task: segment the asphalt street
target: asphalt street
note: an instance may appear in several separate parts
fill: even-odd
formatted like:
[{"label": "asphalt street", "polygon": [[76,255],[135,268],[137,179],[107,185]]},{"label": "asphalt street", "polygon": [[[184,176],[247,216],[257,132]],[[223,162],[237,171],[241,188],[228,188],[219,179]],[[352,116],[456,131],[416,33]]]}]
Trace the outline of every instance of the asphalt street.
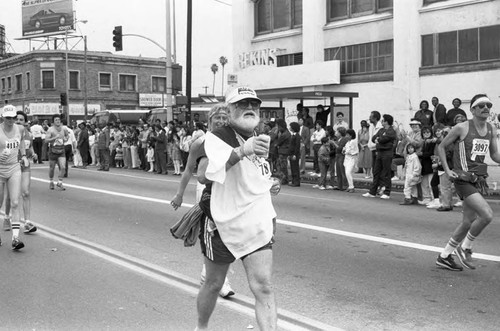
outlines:
[{"label": "asphalt street", "polygon": [[[191,330],[195,323],[195,299],[202,262],[199,246],[186,248],[167,231],[194,202],[194,179],[188,187],[183,207],[174,212],[169,203],[175,192],[180,177],[150,174],[134,170],[113,169],[109,172],[98,172],[94,168],[70,170],[66,191],[48,191],[47,168],[43,165],[32,170],[32,219],[42,227],[38,233],[23,238],[27,246],[20,252],[10,252],[7,233],[0,234],[5,244],[0,249],[3,298],[0,305],[1,327],[15,325],[22,329],[144,329]],[[498,240],[500,229],[497,218],[478,239],[474,249],[478,267],[475,271],[452,272],[435,267],[435,259],[461,218],[460,208],[443,214],[420,206],[399,206],[400,193],[394,192],[390,200],[362,198],[362,189],[353,194],[343,192],[314,190],[311,185],[304,184],[299,188],[284,187],[274,201],[278,216],[275,252],[274,275],[281,329],[412,330],[497,330],[499,324],[497,314],[500,309],[500,258]],[[238,261],[229,276],[237,294],[230,300],[222,300],[213,315],[212,328],[216,330],[243,330],[256,325],[252,310],[252,296],[248,288],[243,268]],[[30,317],[34,311],[39,324],[34,324]],[[492,204],[495,214],[500,212],[498,204]]]}]

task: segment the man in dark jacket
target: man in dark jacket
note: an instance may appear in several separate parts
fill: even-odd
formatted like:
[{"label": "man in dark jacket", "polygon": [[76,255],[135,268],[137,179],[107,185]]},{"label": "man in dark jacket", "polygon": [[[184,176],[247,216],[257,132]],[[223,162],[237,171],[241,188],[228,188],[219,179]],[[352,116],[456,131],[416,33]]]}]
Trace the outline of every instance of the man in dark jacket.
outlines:
[{"label": "man in dark jacket", "polygon": [[300,131],[300,124],[295,122],[290,123],[290,127],[292,134],[290,142],[289,153],[292,182],[290,186],[296,187],[300,186],[300,177],[299,162],[301,155],[301,137],[299,133]]},{"label": "man in dark jacket", "polygon": [[80,128],[80,132],[78,136],[77,147],[80,153],[82,160],[82,168],[85,169],[88,164],[89,148],[89,137],[87,128],[85,122],[81,122],[78,126]]},{"label": "man in dark jacket", "polygon": [[278,152],[278,166],[279,176],[282,185],[288,185],[288,161],[289,151],[290,145],[291,135],[287,128],[286,122],[282,119],[278,119],[277,124],[279,132],[279,136],[276,141],[276,145]]},{"label": "man in dark jacket", "polygon": [[463,115],[467,120],[467,115],[464,110],[463,111],[460,107],[462,103],[462,101],[458,98],[456,98],[452,100],[453,108],[448,110],[446,114],[446,125],[450,127],[452,127],[456,124],[454,120],[457,115]]},{"label": "man in dark jacket", "polygon": [[362,195],[365,197],[375,197],[379,186],[385,188],[380,198],[383,199],[389,199],[392,184],[391,181],[391,165],[393,157],[394,144],[395,144],[397,135],[392,126],[393,122],[393,117],[385,113],[382,117],[382,122],[383,128],[378,131],[373,137],[372,140],[376,145],[376,156],[375,165],[373,171],[373,181],[369,192]]},{"label": "man in dark jacket", "polygon": [[102,129],[98,136],[97,141],[97,146],[99,158],[99,162],[101,167],[96,170],[105,171],[109,171],[110,163],[110,152],[109,148],[110,142],[110,136],[111,122],[107,126]]},{"label": "man in dark jacket", "polygon": [[446,122],[446,108],[443,104],[439,103],[439,99],[436,97],[432,97],[431,101],[434,107],[434,113],[433,124],[442,123],[443,125],[447,125]]}]

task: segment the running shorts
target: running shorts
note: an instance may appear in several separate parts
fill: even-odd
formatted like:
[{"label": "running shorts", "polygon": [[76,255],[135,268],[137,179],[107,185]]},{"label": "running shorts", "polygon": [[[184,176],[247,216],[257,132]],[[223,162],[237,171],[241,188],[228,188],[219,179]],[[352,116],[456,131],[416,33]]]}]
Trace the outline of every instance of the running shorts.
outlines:
[{"label": "running shorts", "polygon": [[7,165],[0,165],[0,182],[2,183],[6,183],[9,179],[13,177],[18,173],[20,177],[21,170],[19,161],[15,163]]},{"label": "running shorts", "polygon": [[464,200],[471,195],[475,193],[480,193],[479,191],[474,184],[469,182],[455,179],[454,182],[457,194],[461,200]]},{"label": "running shorts", "polygon": [[[203,255],[216,264],[229,264],[235,261],[236,259],[232,253],[228,249],[220,237],[218,230],[215,230],[212,234],[207,231],[208,227],[207,217],[206,216],[202,218],[199,237],[200,241],[201,250]],[[240,258],[243,260],[248,256],[258,251],[269,249],[271,249],[274,242],[274,238],[272,238],[270,242],[252,252]]]}]

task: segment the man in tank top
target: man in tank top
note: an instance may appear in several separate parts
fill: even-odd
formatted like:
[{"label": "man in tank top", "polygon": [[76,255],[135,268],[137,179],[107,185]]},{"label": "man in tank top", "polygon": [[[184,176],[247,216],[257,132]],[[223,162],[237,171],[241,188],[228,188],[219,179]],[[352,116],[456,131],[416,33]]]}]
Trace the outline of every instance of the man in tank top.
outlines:
[{"label": "man in tank top", "polygon": [[[487,166],[484,161],[486,154],[489,153],[493,161],[500,163],[500,154],[498,150],[496,135],[496,128],[487,122],[493,104],[485,94],[477,94],[471,100],[471,112],[473,116],[472,120],[457,124],[449,133],[438,147],[438,151],[444,170],[454,182],[457,193],[463,201],[463,221],[455,230],[447,245],[437,259],[436,264],[441,267],[454,271],[462,271],[463,267],[455,263],[451,254],[454,250],[460,262],[465,268],[472,270],[476,268],[472,262],[472,243],[476,238],[493,219],[493,211],[483,196],[487,191],[486,177],[487,177]],[[446,160],[445,149],[449,144],[454,144],[453,165],[449,165]]]}]

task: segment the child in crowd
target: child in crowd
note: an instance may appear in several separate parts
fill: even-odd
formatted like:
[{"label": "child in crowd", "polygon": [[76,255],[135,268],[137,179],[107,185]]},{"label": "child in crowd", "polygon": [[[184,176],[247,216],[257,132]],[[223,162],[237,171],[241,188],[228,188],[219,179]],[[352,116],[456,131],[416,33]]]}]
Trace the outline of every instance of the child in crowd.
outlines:
[{"label": "child in crowd", "polygon": [[[181,138],[180,138],[179,134],[181,131],[181,127],[177,126],[179,127],[174,128],[174,130],[172,134],[173,143],[172,144],[172,157],[174,168],[174,175],[182,175],[181,171],[181,167],[182,157],[180,147]],[[193,138],[198,140],[199,136],[198,138]],[[193,136],[194,137],[194,133]]]},{"label": "child in crowd", "polygon": [[154,155],[155,154],[153,144],[150,142],[148,146],[146,157],[149,164],[150,170],[149,168],[148,172],[153,172],[154,170],[154,164],[155,160]]},{"label": "child in crowd", "polygon": [[117,168],[123,168],[124,166],[124,157],[122,144],[118,144],[116,147],[115,152],[115,164]]},{"label": "child in crowd", "polygon": [[418,202],[422,205],[426,205],[433,201],[433,196],[430,183],[433,176],[434,171],[432,167],[432,159],[434,155],[434,151],[436,144],[436,140],[433,134],[432,128],[429,126],[423,126],[421,130],[421,134],[423,141],[421,152],[416,154],[420,155],[419,156],[422,169],[421,171],[422,179],[421,186],[422,190],[422,194],[423,200]]},{"label": "child in crowd", "polygon": [[416,149],[414,143],[409,143],[406,147],[406,152],[407,154],[405,164],[405,171],[404,198],[403,202],[399,204],[404,205],[418,204],[417,191],[417,184],[421,182],[422,179],[421,172],[422,167],[419,158],[415,152]]},{"label": "child in crowd", "polygon": [[318,151],[318,164],[320,171],[319,185],[314,185],[313,188],[318,188],[321,190],[326,190],[326,185],[327,174],[330,164],[330,139],[327,137],[323,137],[321,140],[321,145]]},{"label": "child in crowd", "polygon": [[342,151],[345,157],[344,160],[345,173],[348,184],[347,192],[351,193],[355,192],[354,188],[353,173],[356,166],[359,152],[358,144],[355,131],[351,129],[347,129],[345,137],[348,139]]}]

